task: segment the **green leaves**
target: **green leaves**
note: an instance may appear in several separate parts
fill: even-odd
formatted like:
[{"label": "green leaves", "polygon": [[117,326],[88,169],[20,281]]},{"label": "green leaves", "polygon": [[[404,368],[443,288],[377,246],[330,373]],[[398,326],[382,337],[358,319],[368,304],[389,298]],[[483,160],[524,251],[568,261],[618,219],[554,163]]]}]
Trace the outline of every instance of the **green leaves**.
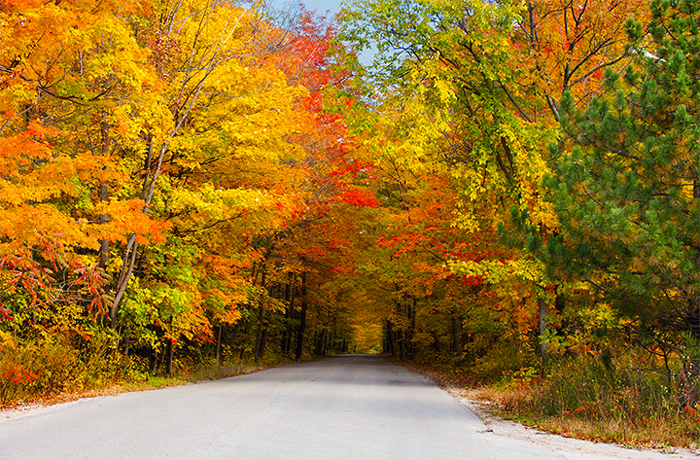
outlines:
[{"label": "green leaves", "polygon": [[[594,279],[613,273],[617,276],[604,282],[605,289],[620,306],[637,307],[637,314],[650,314],[657,317],[673,316],[686,309],[697,309],[696,291],[700,281],[696,264],[700,227],[697,198],[699,149],[693,119],[697,109],[698,85],[688,77],[696,73],[697,59],[694,54],[685,54],[690,48],[685,37],[699,19],[686,12],[654,1],[652,27],[655,49],[637,53],[637,70],[630,71],[631,76],[622,81],[608,74],[610,93],[593,100],[585,112],[574,107],[567,96],[562,103],[562,128],[581,145],[569,152],[564,150],[557,173],[546,181],[560,217],[564,248],[574,256],[584,257],[590,265],[582,267],[586,277]],[[653,310],[644,311],[643,305],[650,305]]]}]

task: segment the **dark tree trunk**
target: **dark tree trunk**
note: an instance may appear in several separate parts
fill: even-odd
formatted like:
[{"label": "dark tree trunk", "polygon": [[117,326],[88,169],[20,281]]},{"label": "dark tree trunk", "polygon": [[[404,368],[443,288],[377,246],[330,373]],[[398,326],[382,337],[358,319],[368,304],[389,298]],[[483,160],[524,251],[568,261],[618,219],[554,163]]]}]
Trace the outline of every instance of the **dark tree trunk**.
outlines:
[{"label": "dark tree trunk", "polygon": [[[105,159],[109,156],[109,147],[110,143],[109,128],[106,112],[103,109],[101,129],[102,145],[102,154]],[[105,269],[109,259],[109,240],[105,239],[100,240],[99,263],[100,268]],[[99,184],[99,198],[100,202],[106,202],[109,200],[108,191],[108,186],[106,182],[101,180]],[[104,225],[109,222],[109,216],[105,214],[101,214],[99,217],[99,223]],[[107,171],[106,165],[103,170]]]},{"label": "dark tree trunk", "polygon": [[285,290],[285,298],[288,304],[285,314],[286,325],[283,331],[281,349],[282,354],[287,356],[290,354],[293,331],[291,322],[294,318],[295,298],[294,276],[290,274],[290,279]]},{"label": "dark tree trunk", "polygon": [[395,356],[398,351],[399,357],[401,357],[402,353],[401,347],[400,334],[398,330],[397,332],[395,325],[392,325],[391,338],[392,345],[391,346],[391,347]]},{"label": "dark tree trunk", "polygon": [[323,356],[325,355],[326,343],[326,330],[322,328],[321,333],[317,335],[316,346],[315,354],[318,356]]},{"label": "dark tree trunk", "polygon": [[167,341],[166,350],[166,366],[168,376],[173,374],[173,357],[174,351],[173,342],[170,340]]},{"label": "dark tree trunk", "polygon": [[149,368],[151,372],[155,373],[157,369],[157,364],[158,354],[155,348],[151,348],[151,352],[149,355]]},{"label": "dark tree trunk", "polygon": [[222,337],[223,325],[219,323],[217,331],[216,346],[216,353],[215,351],[217,363],[221,364],[222,362],[222,358],[221,349]]},{"label": "dark tree trunk", "polygon": [[385,326],[384,341],[384,352],[393,355],[396,353],[393,347],[393,342],[392,338],[393,332],[393,326],[391,320],[387,321]]},{"label": "dark tree trunk", "polygon": [[301,295],[302,297],[301,308],[299,326],[298,325],[297,335],[296,352],[295,356],[297,360],[301,359],[303,352],[304,335],[306,326],[307,298],[307,275],[305,271],[302,275],[302,280]]},{"label": "dark tree trunk", "polygon": [[[262,357],[266,332],[264,325],[264,298],[260,297],[259,301],[256,336],[254,351],[254,362],[257,364]],[[266,278],[266,271],[264,266],[262,269],[261,286],[265,288]]]},{"label": "dark tree trunk", "polygon": [[267,339],[268,333],[268,329],[264,328],[262,332],[262,335],[260,345],[258,352],[258,361],[262,360],[264,357],[265,350]]},{"label": "dark tree trunk", "polygon": [[461,355],[463,351],[462,334],[463,336],[461,315],[457,313],[452,313],[451,317],[452,327],[453,345],[454,353],[457,355]]},{"label": "dark tree trunk", "polygon": [[432,331],[433,343],[433,348],[436,353],[440,353],[441,351],[441,347],[439,335],[434,331]]},{"label": "dark tree trunk", "polygon": [[229,344],[232,357],[234,354],[236,340],[238,337],[239,329],[240,331],[241,320],[239,319],[237,323],[233,326],[233,328],[230,333],[230,334],[231,335],[227,334],[227,343]]}]

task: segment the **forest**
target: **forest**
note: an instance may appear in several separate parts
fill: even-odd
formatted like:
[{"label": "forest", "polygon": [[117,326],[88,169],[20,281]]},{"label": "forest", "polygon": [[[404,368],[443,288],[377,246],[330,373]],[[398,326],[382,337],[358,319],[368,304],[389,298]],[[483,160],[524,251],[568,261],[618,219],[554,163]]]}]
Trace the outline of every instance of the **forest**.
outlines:
[{"label": "forest", "polygon": [[[0,405],[6,406],[177,375],[224,376],[250,366],[266,366],[340,353],[383,353],[476,390],[516,417],[554,431],[629,444],[697,446],[700,433],[700,3],[687,0],[354,0],[334,19],[300,7],[281,10],[264,3],[239,0],[0,0]],[[359,54],[371,49],[372,63],[360,63]]]}]

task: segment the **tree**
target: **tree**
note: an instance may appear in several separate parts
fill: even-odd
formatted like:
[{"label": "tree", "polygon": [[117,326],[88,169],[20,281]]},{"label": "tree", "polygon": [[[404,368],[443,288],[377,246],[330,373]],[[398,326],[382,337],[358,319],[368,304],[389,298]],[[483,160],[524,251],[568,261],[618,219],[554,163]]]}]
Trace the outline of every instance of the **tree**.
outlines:
[{"label": "tree", "polygon": [[[164,227],[140,213],[141,202],[130,197],[107,199],[107,184],[126,183],[129,171],[115,161],[117,152],[133,142],[128,101],[138,98],[148,99],[153,93],[145,89],[155,78],[147,63],[147,52],[133,39],[132,22],[149,9],[147,5],[120,5],[106,1],[96,7],[80,1],[66,1],[62,5],[37,2],[5,3],[0,9],[4,37],[17,37],[3,40],[1,101],[3,117],[0,133],[2,145],[3,230],[4,245],[1,256],[4,267],[13,273],[13,280],[7,287],[10,297],[19,300],[15,288],[21,287],[35,305],[39,299],[83,304],[90,313],[104,311],[106,288],[105,267],[109,241],[121,240],[133,235],[141,241],[161,239]],[[75,289],[87,279],[92,280],[87,290]],[[98,251],[101,260],[97,264],[88,254]],[[121,217],[107,222],[109,213]]]},{"label": "tree", "polygon": [[[465,238],[499,228],[505,244],[499,251],[514,256],[507,261],[448,259],[450,269],[461,276],[481,276],[496,285],[529,283],[531,292],[515,300],[514,307],[524,300],[541,312],[540,322],[544,327],[548,303],[554,302],[554,292],[561,292],[571,277],[560,279],[545,269],[547,262],[536,244],[557,231],[557,215],[544,197],[542,179],[556,164],[545,147],[557,138],[560,99],[566,91],[581,102],[599,90],[603,70],[609,67],[622,68],[626,59],[624,22],[628,16],[644,16],[644,2],[586,2],[582,5],[567,1],[493,2],[357,1],[354,11],[346,11],[347,26],[344,37],[361,47],[376,41],[380,57],[369,71],[369,81],[384,88],[379,94],[387,101],[400,101],[381,115],[391,129],[404,129],[403,154],[394,156],[404,163],[421,164],[423,168],[450,175],[460,204],[454,224],[464,230]],[[385,156],[395,145],[380,142]],[[536,295],[540,301],[529,302]]]},{"label": "tree", "polygon": [[573,149],[558,149],[559,167],[547,183],[560,218],[562,232],[548,246],[559,261],[591,284],[603,297],[634,318],[643,318],[643,327],[652,332],[660,326],[679,332],[688,331],[696,342],[700,337],[700,303],[698,296],[700,249],[699,169],[697,116],[699,87],[694,75],[698,73],[700,45],[696,35],[700,22],[700,7],[691,1],[652,1],[651,6],[650,41],[642,41],[642,25],[629,21],[628,28],[634,48],[634,64],[623,74],[606,72],[607,94],[593,99],[586,109],[577,106],[569,95],[562,102],[562,129],[576,141]]}]

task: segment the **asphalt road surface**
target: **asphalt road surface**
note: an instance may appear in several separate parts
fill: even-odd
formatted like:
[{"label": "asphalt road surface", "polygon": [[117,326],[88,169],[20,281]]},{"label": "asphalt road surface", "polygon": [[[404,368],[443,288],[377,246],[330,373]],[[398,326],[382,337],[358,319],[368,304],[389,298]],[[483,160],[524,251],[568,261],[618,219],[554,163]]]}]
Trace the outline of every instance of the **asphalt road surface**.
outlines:
[{"label": "asphalt road surface", "polygon": [[475,459],[479,460],[647,458],[627,450],[603,456],[536,442],[492,433],[472,411],[423,377],[375,356],[341,356],[316,362],[286,366],[232,378],[159,390],[88,399],[14,415],[4,415],[0,423],[0,460],[62,459],[139,460],[143,459],[330,460],[425,460]]}]

